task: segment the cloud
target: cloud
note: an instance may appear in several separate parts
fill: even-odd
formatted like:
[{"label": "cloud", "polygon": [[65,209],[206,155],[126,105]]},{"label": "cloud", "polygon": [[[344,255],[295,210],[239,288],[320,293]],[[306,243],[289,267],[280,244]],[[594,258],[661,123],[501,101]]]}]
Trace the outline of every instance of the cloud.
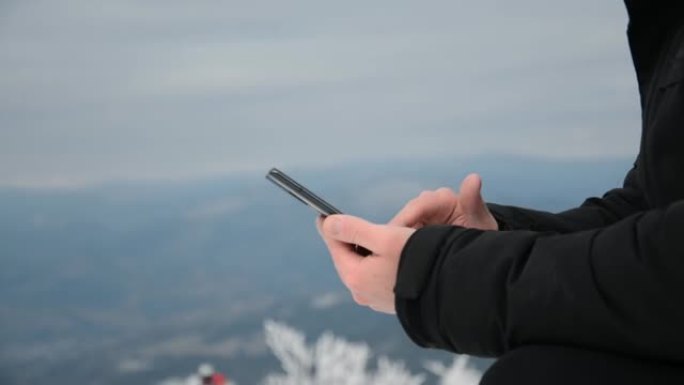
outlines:
[{"label": "cloud", "polygon": [[188,211],[186,215],[190,220],[208,220],[225,217],[242,209],[248,206],[244,198],[234,197],[226,197],[224,198],[202,204]]},{"label": "cloud", "polygon": [[639,123],[637,92],[624,34],[626,18],[622,5],[585,0],[560,4],[531,0],[510,4],[506,1],[366,2],[323,3],[310,0],[283,3],[274,0],[217,2],[125,1],[96,4],[83,0],[60,2],[29,0],[9,6],[0,33],[0,185],[78,185],[120,179],[179,179],[263,169],[274,163],[286,166],[322,166],[363,159],[496,153],[575,157],[633,154],[637,150]]},{"label": "cloud", "polygon": [[311,301],[310,306],[315,309],[323,310],[338,306],[338,305],[350,302],[350,298],[349,293],[341,292],[329,292],[314,296]]}]

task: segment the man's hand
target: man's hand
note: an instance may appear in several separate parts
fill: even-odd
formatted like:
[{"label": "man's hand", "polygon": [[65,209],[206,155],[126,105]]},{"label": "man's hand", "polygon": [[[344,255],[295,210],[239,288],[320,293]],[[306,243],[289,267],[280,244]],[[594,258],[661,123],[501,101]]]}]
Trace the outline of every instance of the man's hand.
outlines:
[{"label": "man's hand", "polygon": [[487,207],[481,195],[482,181],[478,174],[471,174],[463,180],[458,194],[447,188],[441,188],[435,191],[425,191],[411,201],[387,224],[393,226],[402,226],[417,229],[429,225],[453,225],[484,230],[498,230],[498,224]]},{"label": "man's hand", "polygon": [[[366,306],[380,312],[395,314],[394,293],[399,260],[402,250],[408,239],[415,230],[405,227],[372,224],[362,219],[346,215],[333,215],[324,219],[320,217],[317,220],[317,227],[330,252],[336,269],[342,281],[351,292],[354,299],[358,304]],[[372,251],[372,255],[363,257],[354,252],[354,244]]]}]

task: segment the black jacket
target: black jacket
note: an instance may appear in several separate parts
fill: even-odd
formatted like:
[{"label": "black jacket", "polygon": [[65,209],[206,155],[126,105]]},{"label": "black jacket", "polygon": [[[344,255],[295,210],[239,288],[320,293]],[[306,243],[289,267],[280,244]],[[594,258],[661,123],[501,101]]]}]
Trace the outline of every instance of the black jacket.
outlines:
[{"label": "black jacket", "polygon": [[628,35],[638,79],[643,113],[641,148],[633,169],[627,175],[623,187],[609,192],[602,198],[590,198],[581,207],[557,214],[491,204],[492,212],[507,231],[482,231],[451,226],[430,226],[416,231],[403,250],[395,289],[397,314],[408,335],[419,345],[482,356],[496,356],[516,347],[529,344],[562,344],[684,363],[684,1],[626,0],[630,20]]}]

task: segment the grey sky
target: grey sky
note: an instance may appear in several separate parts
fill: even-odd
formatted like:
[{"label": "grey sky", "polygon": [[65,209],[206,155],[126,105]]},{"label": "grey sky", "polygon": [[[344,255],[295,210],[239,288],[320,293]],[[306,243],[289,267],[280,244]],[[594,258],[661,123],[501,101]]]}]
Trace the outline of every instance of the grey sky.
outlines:
[{"label": "grey sky", "polygon": [[350,160],[500,153],[561,157],[610,157],[636,154],[639,134],[639,115],[637,93],[625,37],[626,17],[622,2],[525,0],[430,1],[348,0],[342,2],[258,0],[203,1],[160,1],[24,0],[1,4],[0,10],[0,185],[70,185],[124,179],[182,179],[283,166],[324,166]]}]

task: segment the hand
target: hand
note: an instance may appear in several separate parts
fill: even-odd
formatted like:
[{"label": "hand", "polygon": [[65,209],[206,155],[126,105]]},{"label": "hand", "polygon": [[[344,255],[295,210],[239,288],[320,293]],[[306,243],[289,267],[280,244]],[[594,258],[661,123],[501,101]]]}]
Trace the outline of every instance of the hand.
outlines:
[{"label": "hand", "polygon": [[453,225],[484,230],[498,230],[498,224],[486,205],[481,194],[482,181],[478,174],[471,174],[463,180],[458,194],[447,188],[441,188],[435,191],[425,191],[411,201],[387,224],[393,226],[402,226],[417,229],[429,225]]},{"label": "hand", "polygon": [[[324,219],[320,216],[317,220],[317,227],[331,254],[336,270],[342,281],[351,292],[354,299],[358,304],[367,306],[377,311],[391,314],[395,314],[394,291],[400,256],[404,246],[411,235],[415,230],[411,228],[373,224],[356,217],[345,215],[332,215]],[[359,245],[373,252],[371,256],[363,257],[354,252],[354,245]]]}]

